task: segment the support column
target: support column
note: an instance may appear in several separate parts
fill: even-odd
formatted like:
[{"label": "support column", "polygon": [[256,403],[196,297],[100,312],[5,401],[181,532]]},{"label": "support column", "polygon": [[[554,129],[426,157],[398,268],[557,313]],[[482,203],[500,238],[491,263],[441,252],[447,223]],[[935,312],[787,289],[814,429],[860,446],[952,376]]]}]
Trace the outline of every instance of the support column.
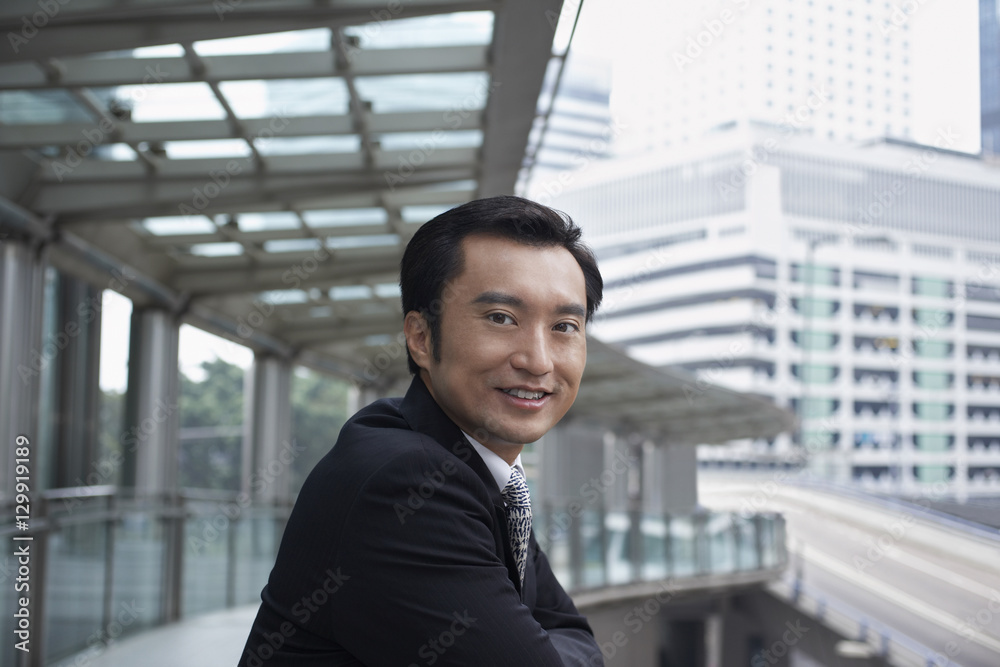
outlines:
[{"label": "support column", "polygon": [[133,491],[137,497],[161,499],[176,492],[178,473],[178,426],[179,379],[178,360],[179,324],[173,313],[157,308],[134,308],[131,321],[128,378],[128,387],[126,396],[124,432],[122,437],[124,462],[122,486]]},{"label": "support column", "polygon": [[[15,440],[18,435],[26,435],[32,443],[33,459],[37,461],[34,449],[39,446],[38,435],[39,372],[32,363],[32,354],[40,355],[45,262],[37,257],[35,250],[26,244],[14,241],[5,241],[0,244],[0,437],[2,456],[0,460],[0,495],[13,496],[14,473],[13,472]],[[33,469],[33,474],[37,476],[39,471]]]},{"label": "support column", "polygon": [[290,467],[297,453],[292,442],[290,393],[291,389],[291,363],[287,360],[270,354],[257,354],[244,384],[245,428],[242,486],[241,490],[250,495],[255,503],[268,504],[287,499],[289,488],[288,481]]},{"label": "support column", "polygon": [[[39,466],[43,444],[40,438],[38,410],[40,391],[42,313],[44,302],[45,262],[31,246],[17,241],[0,241],[0,439],[0,495],[12,498],[15,494],[15,467],[16,450],[26,445],[18,436],[25,436],[29,443],[32,508],[33,515],[28,521],[36,526],[44,517],[44,504],[37,495],[42,478]],[[29,598],[28,609],[34,621],[30,653],[19,652],[15,662],[20,667],[41,667],[44,659],[45,625],[41,620],[45,618],[47,533],[22,534],[33,539],[29,542],[11,542],[10,545],[29,545],[33,560],[32,585],[24,595]],[[3,608],[4,613],[13,614],[15,608],[12,604]],[[14,626],[5,622],[1,625],[6,633]]]},{"label": "support column", "polygon": [[645,459],[648,483],[644,485],[644,509],[649,512],[670,514],[675,516],[692,514],[698,504],[697,489],[697,461],[696,444],[670,444],[653,446],[649,456]]},{"label": "support column", "polygon": [[55,403],[52,417],[55,440],[51,466],[53,487],[83,486],[92,466],[100,457],[98,440],[100,400],[100,387],[99,383],[102,291],[85,282],[61,273],[58,278],[54,340],[59,349],[54,377],[58,378],[54,391]]},{"label": "support column", "polygon": [[[541,459],[537,491],[533,496],[533,503],[546,517],[544,534],[536,531],[536,536],[552,561],[557,571],[569,571],[571,587],[583,585],[584,551],[581,524],[584,513],[597,512],[602,516],[610,500],[610,493],[614,486],[614,474],[605,467],[605,452],[606,431],[592,424],[571,423],[558,426],[546,434],[539,447]],[[603,521],[599,527],[602,545],[601,554],[607,552]],[[554,540],[564,540],[565,549],[553,550]]]},{"label": "support column", "polygon": [[179,322],[173,313],[162,309],[146,307],[133,309],[131,320],[127,392],[125,399],[125,423],[121,441],[123,446],[122,486],[126,496],[131,494],[141,506],[148,503],[155,507],[166,505],[171,511],[162,517],[164,549],[160,620],[166,622],[179,620],[182,607],[184,536],[185,519],[182,505],[177,493],[179,446],[178,437],[179,387],[178,349],[179,341]]}]

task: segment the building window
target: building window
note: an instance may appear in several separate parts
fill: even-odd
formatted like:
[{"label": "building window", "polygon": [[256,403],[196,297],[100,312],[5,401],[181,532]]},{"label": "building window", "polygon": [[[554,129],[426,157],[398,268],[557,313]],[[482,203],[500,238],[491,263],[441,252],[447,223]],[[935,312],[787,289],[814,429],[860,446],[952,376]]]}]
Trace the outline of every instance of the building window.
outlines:
[{"label": "building window", "polygon": [[793,331],[792,336],[793,340],[799,348],[807,350],[824,351],[832,350],[836,347],[839,337],[835,334],[827,332],[809,331],[797,332]]},{"label": "building window", "polygon": [[918,420],[927,421],[942,421],[950,419],[955,408],[952,404],[940,402],[917,402],[913,404],[914,415]]},{"label": "building window", "polygon": [[917,357],[929,359],[943,359],[952,357],[952,346],[950,342],[935,340],[916,340],[914,343],[914,348]]},{"label": "building window", "polygon": [[915,386],[922,389],[948,389],[952,387],[954,379],[953,375],[945,372],[915,371],[913,377]]},{"label": "building window", "polygon": [[914,444],[915,448],[921,451],[938,452],[947,451],[953,447],[953,437],[946,434],[918,434],[914,436]]},{"label": "building window", "polygon": [[826,385],[833,384],[839,374],[839,370],[836,366],[817,364],[804,364],[802,365],[792,365],[792,374],[805,384],[819,384]]},{"label": "building window", "polygon": [[917,295],[939,297],[947,298],[952,296],[952,282],[944,279],[924,277],[914,277],[912,283],[912,290],[913,294]]}]

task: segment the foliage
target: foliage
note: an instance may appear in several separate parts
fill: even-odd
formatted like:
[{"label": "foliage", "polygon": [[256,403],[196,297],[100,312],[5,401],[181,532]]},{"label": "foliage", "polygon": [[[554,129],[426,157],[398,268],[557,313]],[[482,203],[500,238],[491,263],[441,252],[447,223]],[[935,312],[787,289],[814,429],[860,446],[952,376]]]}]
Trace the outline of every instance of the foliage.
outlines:
[{"label": "foliage", "polygon": [[220,433],[214,436],[198,438],[182,438],[179,453],[179,486],[186,487],[225,490],[239,490],[239,484],[242,436],[237,432],[243,421],[243,392],[244,372],[240,367],[218,358],[201,364],[206,376],[200,383],[180,373],[179,428],[214,428]]},{"label": "foliage", "polygon": [[298,369],[292,379],[292,429],[296,444],[305,449],[296,459],[292,466],[289,489],[296,494],[309,472],[315,465],[332,447],[348,415],[348,383],[341,380],[305,369]]},{"label": "foliage", "polygon": [[[198,382],[181,373],[180,378],[179,425],[181,429],[204,428],[206,437],[182,438],[179,450],[179,485],[183,487],[222,490],[239,490],[241,473],[244,370],[221,359],[201,363],[206,378]],[[292,463],[289,472],[289,491],[295,494],[312,468],[331,448],[347,416],[349,386],[346,382],[299,367],[291,379],[292,435],[296,448],[303,448]],[[102,392],[100,415],[100,446],[103,456],[120,451],[125,395],[114,392]],[[118,479],[109,479],[102,483],[117,483]]]}]

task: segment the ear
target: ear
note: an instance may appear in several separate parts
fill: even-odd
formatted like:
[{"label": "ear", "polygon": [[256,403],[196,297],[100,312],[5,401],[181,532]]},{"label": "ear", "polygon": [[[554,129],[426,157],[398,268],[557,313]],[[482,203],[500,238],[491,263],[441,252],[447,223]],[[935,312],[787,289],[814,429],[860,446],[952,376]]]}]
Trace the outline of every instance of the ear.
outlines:
[{"label": "ear", "polygon": [[424,370],[429,370],[432,359],[432,344],[429,324],[421,313],[414,310],[408,312],[404,319],[404,333],[410,354],[416,364]]}]

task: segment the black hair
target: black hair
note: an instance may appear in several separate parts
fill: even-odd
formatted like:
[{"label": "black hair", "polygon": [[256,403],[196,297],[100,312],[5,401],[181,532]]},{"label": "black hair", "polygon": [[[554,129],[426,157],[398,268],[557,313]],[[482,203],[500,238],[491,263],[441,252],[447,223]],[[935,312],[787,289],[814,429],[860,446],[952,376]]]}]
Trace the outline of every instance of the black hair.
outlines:
[{"label": "black hair", "polygon": [[[590,322],[602,299],[603,281],[593,252],[580,241],[581,230],[568,215],[532,201],[514,196],[496,196],[472,201],[442,213],[421,226],[407,244],[401,263],[400,281],[403,315],[417,310],[429,323],[434,360],[440,360],[440,317],[443,303],[442,292],[447,282],[463,271],[462,240],[470,235],[490,235],[537,247],[560,246],[569,251],[583,270],[586,288],[586,321]],[[420,370],[406,348],[409,371],[416,375]]]}]

